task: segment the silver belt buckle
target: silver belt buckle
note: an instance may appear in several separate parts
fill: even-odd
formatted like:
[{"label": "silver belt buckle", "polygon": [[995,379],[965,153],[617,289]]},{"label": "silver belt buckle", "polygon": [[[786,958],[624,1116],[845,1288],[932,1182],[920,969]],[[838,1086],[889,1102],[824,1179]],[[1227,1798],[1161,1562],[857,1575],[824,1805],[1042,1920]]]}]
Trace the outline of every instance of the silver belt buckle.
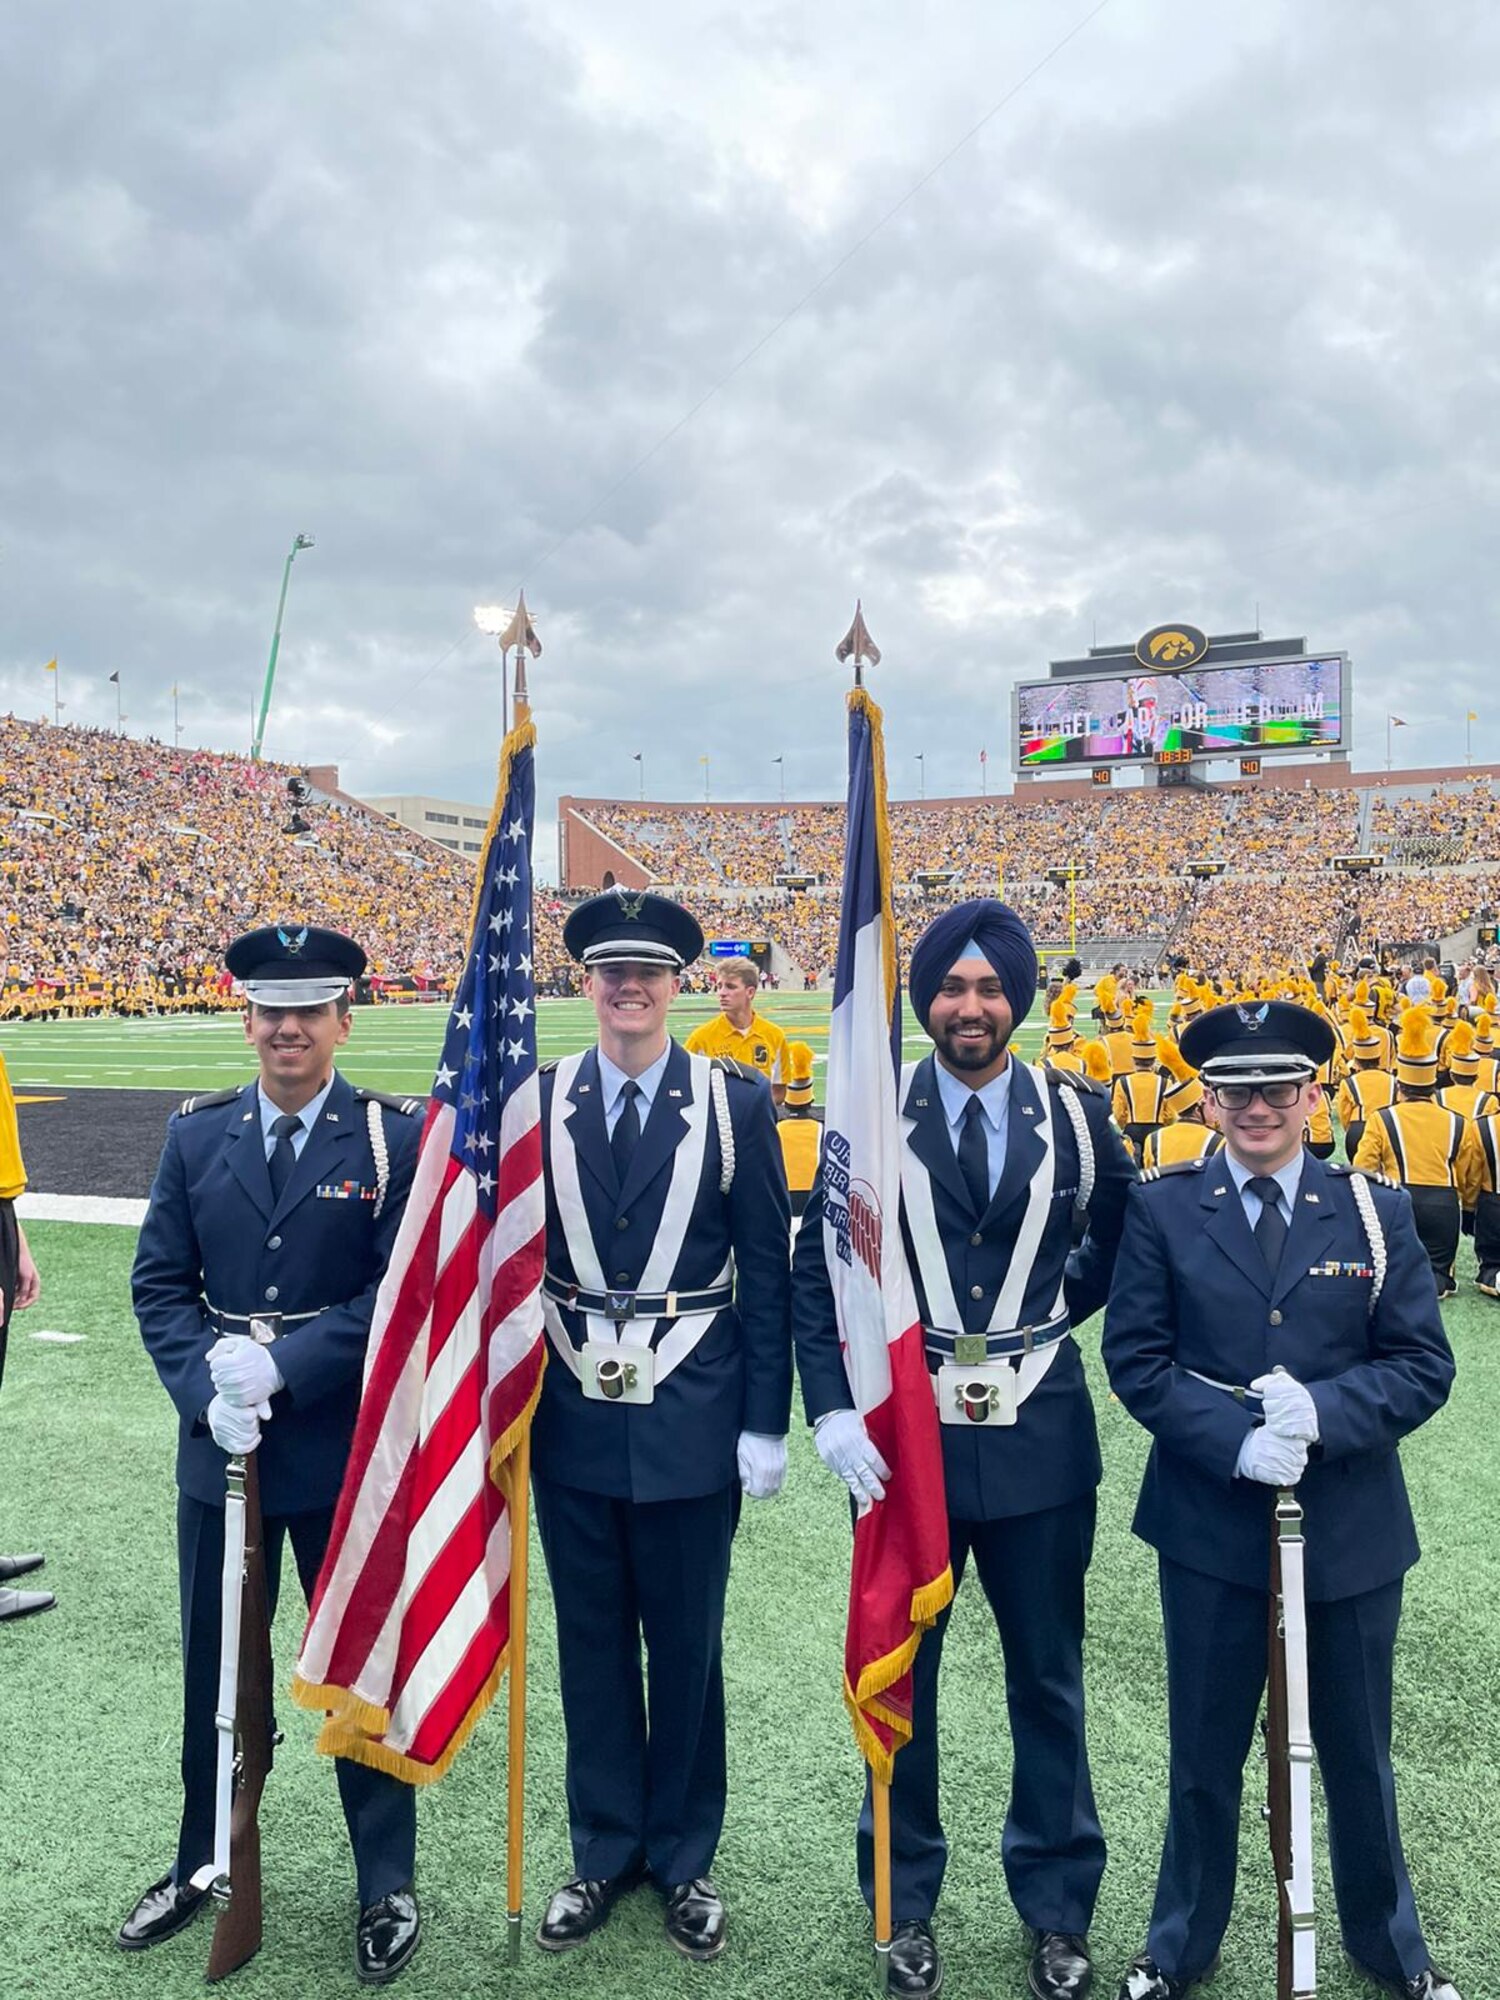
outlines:
[{"label": "silver belt buckle", "polygon": [[988,1359],[987,1335],[965,1333],[956,1336],[954,1342],[954,1363],[962,1368],[984,1363]]},{"label": "silver belt buckle", "polygon": [[632,1291],[619,1292],[615,1291],[605,1291],[604,1316],[616,1322],[631,1320],[636,1316],[636,1305],[635,1296]]},{"label": "silver belt buckle", "polygon": [[278,1313],[249,1316],[249,1337],[258,1344],[268,1346],[280,1338],[282,1329],[282,1315]]}]

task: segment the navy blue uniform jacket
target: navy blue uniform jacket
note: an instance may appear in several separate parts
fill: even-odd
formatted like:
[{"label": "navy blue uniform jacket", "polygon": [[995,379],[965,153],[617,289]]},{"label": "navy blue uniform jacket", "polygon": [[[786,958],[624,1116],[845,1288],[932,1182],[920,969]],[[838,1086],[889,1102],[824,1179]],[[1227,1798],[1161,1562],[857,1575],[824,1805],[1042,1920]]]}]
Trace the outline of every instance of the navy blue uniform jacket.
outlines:
[{"label": "navy blue uniform jacket", "polygon": [[[533,1463],[538,1474],[563,1485],[641,1503],[693,1497],[720,1491],[737,1479],[736,1442],[741,1429],[782,1437],[789,1423],[792,1367],[789,1331],[789,1204],[769,1085],[757,1075],[728,1071],[725,1076],[736,1159],[729,1196],[720,1193],[722,1160],[717,1122],[710,1105],[698,1191],[671,1282],[675,1290],[708,1289],[734,1251],[735,1303],[715,1316],[692,1351],[657,1387],[651,1405],[629,1406],[586,1400],[575,1376],[554,1354],[547,1369],[533,1431]],[[596,1049],[586,1053],[573,1079],[566,1121],[577,1160],[580,1190],[597,1254],[609,1285],[638,1287],[665,1207],[674,1152],[689,1131],[684,1112],[693,1102],[692,1060],[675,1041],[622,1188],[618,1183],[605,1123]],[[552,1166],[552,1114],[556,1074],[542,1071],[541,1110],[547,1193],[547,1269],[565,1282],[577,1281],[557,1209]],[[575,1347],[588,1338],[581,1316],[564,1307],[560,1316]],[[676,1322],[663,1320],[656,1332],[662,1338]]]},{"label": "navy blue uniform jacket", "polygon": [[[215,1392],[205,1356],[219,1335],[208,1326],[206,1302],[229,1314],[319,1312],[288,1329],[274,1353],[286,1387],[274,1397],[259,1452],[262,1506],[272,1516],[332,1508],[340,1489],[361,1392],[363,1364],[378,1284],[390,1257],[413,1175],[422,1120],[381,1106],[391,1178],[380,1218],[374,1219],[375,1164],[367,1124],[368,1106],[338,1074],[278,1203],[273,1201],[256,1088],[247,1084],[230,1100],[172,1113],[131,1276],[133,1300],[144,1343],[180,1416],[177,1480],[182,1492],[215,1507],[224,1505],[226,1457],[201,1420]],[[337,1198],[317,1194],[348,1184],[356,1190]]]},{"label": "navy blue uniform jacket", "polygon": [[1455,1369],[1440,1315],[1431,1266],[1417,1236],[1407,1192],[1369,1182],[1387,1246],[1387,1274],[1373,1315],[1370,1247],[1345,1168],[1329,1167],[1305,1150],[1293,1222],[1273,1281],[1222,1155],[1170,1169],[1132,1194],[1105,1325],[1103,1352],[1115,1393],[1154,1438],[1135,1517],[1135,1533],[1180,1566],[1247,1587],[1267,1588],[1272,1490],[1234,1475],[1234,1467],[1257,1410],[1186,1372],[1240,1388],[1279,1365],[1311,1390],[1321,1435],[1298,1490],[1305,1514],[1307,1595],[1321,1602],[1361,1594],[1394,1581],[1418,1559],[1418,1543],[1397,1452],[1398,1441],[1442,1407]]},{"label": "navy blue uniform jacket", "polygon": [[[941,1426],[947,1510],[955,1520],[993,1520],[1057,1507],[1098,1486],[1101,1470],[1095,1418],[1078,1347],[1067,1336],[1052,1366],[1020,1408],[1014,1427]],[[989,1208],[976,1220],[958,1164],[928,1055],[915,1066],[901,1111],[912,1122],[905,1141],[930,1173],[935,1217],[955,1295],[962,1303],[978,1284],[987,1315],[1009,1268],[1030,1185],[1045,1155],[1034,1124],[1037,1109],[1033,1069],[1019,1064],[1012,1087],[1003,1170]],[[1022,1326],[1044,1323],[1062,1279],[1069,1322],[1077,1327],[1105,1302],[1135,1168],[1110,1117],[1108,1099],[1090,1083],[1078,1093],[1093,1144],[1095,1178],[1084,1241],[1074,1249],[1072,1226],[1080,1169],[1074,1127],[1056,1097],[1072,1085],[1055,1075],[1049,1080],[1055,1141],[1053,1197],[1024,1296]],[[852,1404],[825,1261],[821,1173],[794,1249],[793,1332],[808,1421]],[[903,1205],[903,1234],[924,1320],[929,1320]]]}]

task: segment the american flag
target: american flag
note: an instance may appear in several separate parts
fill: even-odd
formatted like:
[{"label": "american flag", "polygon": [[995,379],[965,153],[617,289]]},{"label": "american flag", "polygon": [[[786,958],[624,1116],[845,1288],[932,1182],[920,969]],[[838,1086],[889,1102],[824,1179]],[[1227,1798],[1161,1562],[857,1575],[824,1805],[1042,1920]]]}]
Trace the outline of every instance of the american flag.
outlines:
[{"label": "american flag", "polygon": [[512,1454],[530,1422],[545,1365],[540,1298],[545,1226],[531,930],[535,731],[524,719],[506,738],[478,885],[471,940],[436,1074],[410,1196],[373,1316],[361,1406],[332,1535],[311,1608],[292,1693],[302,1705],[328,1711],[318,1747],[423,1784],[441,1777],[494,1693],[506,1666],[510,1624],[510,1478]]}]

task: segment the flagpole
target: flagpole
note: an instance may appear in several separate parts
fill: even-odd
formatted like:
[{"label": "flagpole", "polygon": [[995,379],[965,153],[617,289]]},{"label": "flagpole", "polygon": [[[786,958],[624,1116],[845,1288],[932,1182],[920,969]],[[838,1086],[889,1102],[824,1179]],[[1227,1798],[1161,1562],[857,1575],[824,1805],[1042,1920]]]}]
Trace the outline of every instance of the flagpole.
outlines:
[{"label": "flagpole", "polygon": [[[510,1514],[509,1645],[507,1735],[507,1961],[512,1968],[520,1967],[524,1894],[524,1814],[526,1742],[526,1686],[528,1614],[530,1424],[525,1425],[508,1462],[507,1502]],[[525,662],[529,640],[535,643],[522,593],[512,629],[517,635],[514,647],[514,722],[518,729],[529,721],[530,711]]]},{"label": "flagpole", "polygon": [[174,682],[172,690],[174,725],[174,745],[180,747],[181,730],[179,718],[178,703],[178,685]]},{"label": "flagpole", "polygon": [[530,1427],[526,1427],[514,1449],[509,1466],[511,1543],[507,1779],[507,1957],[511,1967],[520,1966],[524,1891],[524,1823],[528,1593]]},{"label": "flagpole", "polygon": [[[892,1924],[890,1803],[890,1783],[869,1764],[873,1812],[873,1868],[874,1992],[879,2000],[888,1993]],[[862,604],[857,602],[854,620],[849,632],[836,650],[836,657],[852,667],[855,689],[863,689],[865,658],[878,665],[880,655],[870,640],[862,615]]]},{"label": "flagpole", "polygon": [[892,1932],[891,1883],[890,1783],[872,1771],[874,1878],[874,1991],[877,1996],[885,1996],[889,1989],[889,1970]]}]

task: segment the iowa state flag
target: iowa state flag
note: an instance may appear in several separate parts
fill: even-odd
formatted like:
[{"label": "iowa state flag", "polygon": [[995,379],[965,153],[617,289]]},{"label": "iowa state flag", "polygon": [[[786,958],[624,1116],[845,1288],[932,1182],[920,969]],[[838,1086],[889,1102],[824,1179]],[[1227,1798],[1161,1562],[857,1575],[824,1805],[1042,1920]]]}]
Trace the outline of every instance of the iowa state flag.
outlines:
[{"label": "iowa state flag", "polygon": [[856,1520],[845,1655],[845,1697],[861,1750],[877,1776],[889,1783],[895,1751],[911,1737],[911,1670],[920,1636],[952,1597],[939,1427],[917,1304],[900,1229],[900,1138],[898,1112],[901,1008],[893,914],[881,712],[862,688],[849,695],[849,785],[843,901],[828,1049],[823,1157],[824,1243],[845,1363],[854,1403],[891,1471],[884,1500],[866,1504]]}]

